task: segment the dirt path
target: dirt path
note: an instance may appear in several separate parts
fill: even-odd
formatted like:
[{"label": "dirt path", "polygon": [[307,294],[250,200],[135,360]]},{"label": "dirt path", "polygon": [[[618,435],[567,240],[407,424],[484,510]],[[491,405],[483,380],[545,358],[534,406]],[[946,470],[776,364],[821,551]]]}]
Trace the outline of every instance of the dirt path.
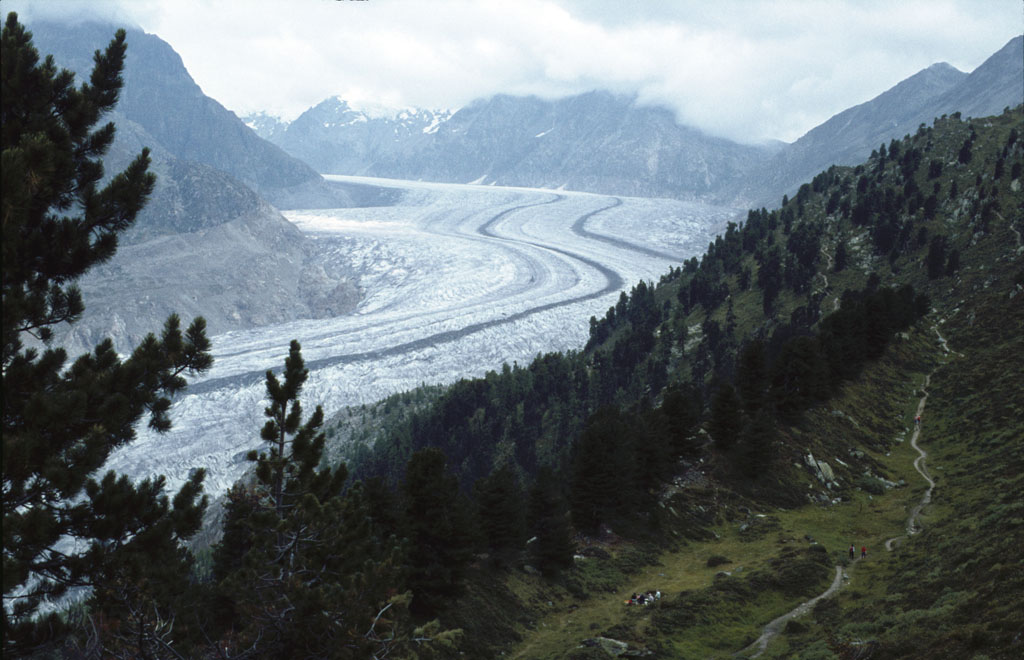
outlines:
[{"label": "dirt path", "polygon": [[[927,454],[917,443],[920,434],[921,426],[916,424],[911,439],[911,446],[920,454],[913,462],[914,467],[928,483],[929,486],[921,500],[911,511],[906,524],[906,534],[888,539],[885,543],[886,551],[892,551],[896,541],[916,533],[920,530],[917,520],[924,507],[931,502],[932,494],[935,484],[928,473],[924,463]],[[928,394],[926,389],[930,382],[930,373],[925,379],[922,389],[924,393],[917,406],[915,416],[922,416]],[[943,340],[942,345],[948,351]]]},{"label": "dirt path", "polygon": [[773,620],[765,626],[761,636],[750,645],[736,655],[744,654],[757,649],[749,658],[757,658],[766,650],[768,642],[781,631],[788,621],[805,614],[819,601],[832,595],[839,589],[842,583],[842,567],[837,565],[835,569],[835,576],[830,586],[826,591],[811,599],[802,603],[791,611]]},{"label": "dirt path", "polygon": [[955,355],[959,357],[964,357],[964,354],[953,350],[948,347],[948,343],[945,337],[942,336],[939,330],[937,325],[933,325],[933,329],[937,335],[938,341],[940,345],[943,350],[947,355],[951,354]]},{"label": "dirt path", "polygon": [[[827,260],[827,266],[826,271],[831,271],[833,267],[833,257],[822,247],[819,251],[823,254]],[[822,279],[824,283],[822,293],[827,293],[829,288],[829,282],[826,275],[820,271],[818,274]],[[833,299],[833,310],[836,311],[840,308],[840,296],[836,295]]]},{"label": "dirt path", "polygon": [[[808,612],[817,602],[834,594],[842,585],[842,566],[836,566],[836,575],[830,587],[823,593],[801,604],[789,612],[773,620],[765,626],[760,638],[735,655],[741,655],[754,651],[750,658],[756,658],[763,654],[770,640],[779,633],[787,622]],[[920,528],[917,521],[924,507],[930,503],[935,483],[928,473],[924,463],[927,454],[917,443],[922,428],[916,424],[911,439],[911,446],[920,454],[913,462],[914,467],[930,485],[921,500],[911,512],[906,524],[906,535],[897,536],[886,541],[885,546],[888,551],[892,551],[894,542],[918,532]],[[922,416],[926,403],[931,375],[926,376],[922,387],[923,395],[920,399],[914,416]],[[951,352],[936,326],[935,331],[939,337],[940,345],[947,354]]]}]

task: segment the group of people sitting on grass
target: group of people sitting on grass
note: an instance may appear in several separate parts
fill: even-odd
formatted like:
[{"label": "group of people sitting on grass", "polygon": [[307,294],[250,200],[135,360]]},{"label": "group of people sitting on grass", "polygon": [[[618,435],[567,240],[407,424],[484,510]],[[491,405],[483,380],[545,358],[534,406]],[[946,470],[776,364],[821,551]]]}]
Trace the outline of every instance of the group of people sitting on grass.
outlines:
[{"label": "group of people sitting on grass", "polygon": [[661,594],[660,590],[656,590],[638,594],[634,592],[629,600],[625,601],[625,605],[649,605],[661,598]]}]

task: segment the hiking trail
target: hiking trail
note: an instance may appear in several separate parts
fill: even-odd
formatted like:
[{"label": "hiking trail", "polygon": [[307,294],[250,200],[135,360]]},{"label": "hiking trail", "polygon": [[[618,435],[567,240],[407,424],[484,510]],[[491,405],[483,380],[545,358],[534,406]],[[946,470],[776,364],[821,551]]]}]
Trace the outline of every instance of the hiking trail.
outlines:
[{"label": "hiking trail", "polygon": [[[799,605],[789,612],[769,622],[764,628],[760,637],[735,655],[741,655],[754,650],[750,658],[756,658],[763,654],[770,640],[779,633],[787,622],[808,612],[817,602],[834,594],[842,585],[843,569],[837,564],[835,577],[829,588],[821,594]],[[935,482],[930,476],[925,465],[927,454],[917,443],[922,425],[916,424],[911,439],[911,446],[920,454],[914,461],[913,466],[929,485],[920,502],[912,509],[906,524],[906,534],[888,539],[885,543],[886,550],[891,552],[896,541],[914,534],[921,530],[918,520],[923,508],[931,502]],[[931,374],[927,374],[921,389],[923,394],[918,403],[915,414],[915,418],[923,414],[928,394],[927,389],[930,383]],[[940,333],[937,326],[933,326],[941,347],[946,354],[963,355],[950,349],[945,338]]]},{"label": "hiking trail", "polygon": [[835,576],[830,586],[826,591],[811,599],[802,603],[789,612],[778,617],[767,624],[764,628],[760,637],[736,655],[741,655],[757,647],[756,652],[749,658],[757,658],[766,650],[768,642],[781,631],[786,623],[790,620],[805,614],[821,600],[831,596],[841,587],[843,575],[842,567],[838,565],[835,568]]},{"label": "hiking trail", "polygon": [[[906,524],[906,534],[888,539],[885,543],[886,551],[892,551],[894,542],[906,536],[913,535],[919,531],[920,527],[917,523],[917,519],[925,506],[930,503],[935,483],[928,473],[924,463],[927,454],[917,443],[921,428],[919,424],[915,424],[914,432],[911,437],[911,446],[920,454],[914,461],[913,466],[924,479],[928,482],[929,486],[921,500],[912,510]],[[926,377],[922,387],[923,395],[919,402],[914,417],[922,415],[928,395],[926,388],[929,386],[931,374]],[[948,352],[944,338],[941,345]]]},{"label": "hiking trail", "polygon": [[[823,247],[819,250],[825,257],[828,263],[827,266],[826,271],[831,271],[833,267],[833,258]],[[827,276],[822,272],[816,273],[821,277],[824,283],[822,291],[823,294],[827,294],[829,289],[829,282]],[[837,311],[840,306],[840,297],[838,294],[833,297],[833,311]]]}]

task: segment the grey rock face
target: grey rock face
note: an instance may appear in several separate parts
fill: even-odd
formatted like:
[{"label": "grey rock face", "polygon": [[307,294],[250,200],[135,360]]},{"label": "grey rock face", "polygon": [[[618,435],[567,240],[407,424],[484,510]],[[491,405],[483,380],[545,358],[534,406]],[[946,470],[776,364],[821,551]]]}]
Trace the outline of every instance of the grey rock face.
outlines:
[{"label": "grey rock face", "polygon": [[400,161],[410,149],[416,149],[419,143],[429,140],[440,124],[448,120],[450,112],[409,108],[388,112],[358,111],[339,98],[330,98],[309,109],[282,130],[280,122],[276,128],[271,123],[256,116],[247,119],[262,126],[266,137],[289,153],[308,163],[321,173],[365,175],[373,173],[380,164]]},{"label": "grey rock face", "polygon": [[1015,107],[1024,101],[1024,36],[1013,39],[968,75],[945,63],[933,64],[871,100],[843,111],[812,130],[784,149],[767,163],[761,176],[751,180],[745,196],[775,206],[783,193],[793,194],[800,185],[831,165],[853,165],[863,161],[882,144],[915,132],[921,124],[930,126],[936,117],[956,112],[977,117],[999,114],[1006,107]]},{"label": "grey rock face", "polygon": [[267,135],[279,145],[323,172],[449,182],[559,188],[628,195],[716,199],[728,199],[755,167],[768,158],[772,149],[738,144],[679,125],[668,109],[638,105],[636,99],[600,91],[557,100],[501,95],[478,101],[450,115],[440,111],[408,110],[389,117],[373,117],[352,109],[343,101],[331,98],[308,111],[283,131]]},{"label": "grey rock face", "polygon": [[118,350],[127,351],[149,332],[158,331],[169,314],[177,312],[186,324],[196,316],[205,316],[211,336],[227,331],[257,327],[299,318],[320,318],[349,313],[361,299],[356,280],[341,261],[320,258],[321,246],[305,241],[299,231],[264,202],[258,210],[225,222],[186,233],[167,233],[121,247],[110,261],[92,269],[80,282],[86,306],[84,318],[58,338],[72,355],[91,349],[101,338],[112,337]]},{"label": "grey rock face", "polygon": [[[205,316],[211,334],[260,326],[298,318],[319,318],[347,313],[357,304],[360,296],[357,284],[337,255],[323,260],[322,247],[306,240],[267,200],[284,205],[338,207],[352,204],[350,192],[372,201],[373,189],[348,187],[324,181],[314,170],[252,133],[237,117],[201,93],[170,46],[150,34],[129,30],[124,89],[117,109],[104,119],[117,125],[116,139],[103,160],[108,178],[120,171],[147,146],[158,182],[149,202],[122,238],[120,248],[112,260],[91,270],[80,282],[86,306],[85,316],[76,326],[57,328],[57,338],[73,355],[92,348],[100,339],[110,336],[119,351],[127,351],[149,332],[159,331],[167,315],[177,311],[186,324],[195,316]],[[70,26],[49,23],[29,26],[39,52],[53,54],[58,65],[75,71],[79,80],[92,68],[91,52],[107,45],[117,27],[90,23]]]},{"label": "grey rock face", "polygon": [[936,101],[932,113],[932,117],[921,121],[929,121],[936,116],[961,112],[964,117],[981,117],[998,114],[1006,107],[1014,108],[1024,102],[1024,36],[1018,36],[1010,41],[975,70],[958,85],[942,94]]},{"label": "grey rock face", "polygon": [[[179,55],[166,42],[135,27],[127,30],[127,54],[123,76],[125,81],[117,108],[119,116],[136,124],[148,136],[147,147],[156,143],[176,158],[199,162],[229,174],[273,203],[278,196],[297,188],[316,189],[319,194],[337,196],[334,206],[347,206],[350,201],[338,187],[327,185],[314,169],[258,136],[220,103],[206,96],[187,72]],[[118,26],[104,23],[86,22],[73,25],[49,22],[29,24],[37,50],[53,55],[58,65],[76,72],[76,78],[83,81],[92,67],[92,53],[107,46]]]}]

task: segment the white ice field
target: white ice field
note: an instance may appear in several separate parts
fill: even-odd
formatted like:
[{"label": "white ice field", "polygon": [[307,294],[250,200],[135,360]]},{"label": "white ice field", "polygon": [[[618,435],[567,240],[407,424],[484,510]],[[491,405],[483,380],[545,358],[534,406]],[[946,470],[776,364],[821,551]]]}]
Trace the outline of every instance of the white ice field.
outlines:
[{"label": "white ice field", "polygon": [[210,372],[192,380],[171,411],[174,428],[160,436],[141,425],[138,441],[112,455],[107,467],[137,478],[164,473],[175,490],[194,467],[207,467],[206,493],[219,494],[246,470],[245,452],[260,446],[259,431],[263,424],[265,370],[281,371],[290,340],[299,339],[310,375],[300,400],[308,414],[319,403],[328,414],[348,405],[372,402],[423,383],[446,383],[500,369],[503,363],[528,363],[537,353],[578,348],[586,342],[590,316],[600,316],[639,280],[657,281],[670,267],[704,251],[708,243],[740,210],[677,200],[616,197],[564,191],[415,182],[338,176],[331,179],[403,189],[402,201],[388,207],[284,211],[284,215],[317,242],[325,259],[342,260],[358,276],[363,298],[355,314],[324,320],[302,320],[212,337],[215,362]]}]

